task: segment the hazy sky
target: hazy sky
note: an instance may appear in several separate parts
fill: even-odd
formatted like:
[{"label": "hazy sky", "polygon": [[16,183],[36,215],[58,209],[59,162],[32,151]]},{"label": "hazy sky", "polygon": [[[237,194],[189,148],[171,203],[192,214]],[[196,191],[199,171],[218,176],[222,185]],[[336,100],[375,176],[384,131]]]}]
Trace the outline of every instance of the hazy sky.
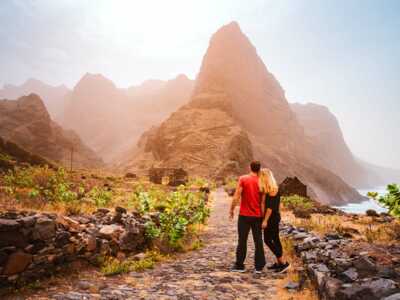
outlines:
[{"label": "hazy sky", "polygon": [[347,142],[357,156],[368,161],[400,169],[400,116],[400,1],[394,0],[355,1],[351,0],[276,0],[270,1],[244,0],[167,0],[114,1],[52,0],[23,1],[1,0],[0,5],[0,85],[7,83],[20,84],[28,78],[33,77],[55,85],[64,83],[71,88],[85,72],[102,73],[121,87],[139,83],[146,79],[168,79],[182,72],[194,79],[210,37],[219,27],[233,20],[238,21],[243,31],[249,36],[268,68],[279,80],[291,102],[315,102],[328,106],[338,118]]}]

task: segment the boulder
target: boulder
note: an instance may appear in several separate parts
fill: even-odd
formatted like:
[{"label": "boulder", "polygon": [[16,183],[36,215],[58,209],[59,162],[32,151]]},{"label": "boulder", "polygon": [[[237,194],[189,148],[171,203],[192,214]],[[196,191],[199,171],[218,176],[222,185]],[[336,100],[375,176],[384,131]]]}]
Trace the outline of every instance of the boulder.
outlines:
[{"label": "boulder", "polygon": [[326,279],[323,287],[320,292],[321,299],[331,300],[336,299],[340,289],[342,288],[342,282],[339,280],[335,278],[330,277]]},{"label": "boulder", "polygon": [[379,215],[376,211],[376,210],[373,209],[369,209],[366,211],[366,215],[372,217],[379,217]]},{"label": "boulder", "polygon": [[14,231],[20,228],[21,226],[16,220],[6,219],[0,219],[0,232],[5,232]]},{"label": "boulder", "polygon": [[61,248],[68,243],[71,236],[72,235],[68,232],[66,231],[60,231],[56,233],[55,242],[56,247]]},{"label": "boulder", "polygon": [[55,236],[56,230],[56,228],[55,221],[49,218],[45,217],[42,217],[38,218],[34,227],[32,235],[33,239],[38,240],[46,240],[51,238]]},{"label": "boulder", "polygon": [[377,267],[372,260],[365,256],[360,256],[362,257],[359,257],[353,261],[353,265],[356,270],[364,276],[364,275],[373,274],[377,271]]},{"label": "boulder", "polygon": [[121,235],[119,242],[119,246],[121,250],[128,251],[132,251],[140,249],[144,244],[145,242],[145,238],[144,229],[137,225],[131,225],[126,228],[125,232]]},{"label": "boulder", "polygon": [[298,207],[297,207],[293,209],[293,214],[294,214],[296,218],[309,219],[311,218],[311,210]]},{"label": "boulder", "polygon": [[354,268],[350,268],[341,274],[345,282],[352,282],[358,279],[358,274],[356,269]]},{"label": "boulder", "polygon": [[381,299],[383,300],[400,300],[400,293],[395,293],[397,294],[394,294],[384,298]]},{"label": "boulder", "polygon": [[125,174],[125,178],[134,179],[138,178],[137,177],[137,175],[133,173],[128,172],[128,173]]},{"label": "boulder", "polygon": [[336,300],[337,299],[346,300],[378,300],[379,298],[374,297],[370,288],[367,287],[354,284],[347,287],[338,291]]},{"label": "boulder", "polygon": [[97,240],[95,236],[93,235],[88,235],[85,241],[86,243],[86,247],[87,251],[89,251],[91,252],[96,250],[97,248]]},{"label": "boulder", "polygon": [[25,270],[27,267],[32,261],[32,255],[21,251],[13,253],[9,256],[6,264],[5,265],[3,272],[4,275],[12,275],[17,274]]},{"label": "boulder", "polygon": [[100,236],[108,240],[114,240],[118,239],[122,232],[124,232],[124,230],[121,226],[113,224],[109,225],[103,225],[99,231]]},{"label": "boulder", "polygon": [[25,248],[28,244],[28,238],[18,231],[7,231],[1,232],[0,230],[0,247],[15,246],[21,248]]},{"label": "boulder", "polygon": [[391,279],[379,278],[379,279],[367,281],[362,284],[363,287],[368,287],[372,292],[377,299],[379,299],[384,296],[388,294],[390,295],[392,290],[393,292],[397,287],[395,282]]}]

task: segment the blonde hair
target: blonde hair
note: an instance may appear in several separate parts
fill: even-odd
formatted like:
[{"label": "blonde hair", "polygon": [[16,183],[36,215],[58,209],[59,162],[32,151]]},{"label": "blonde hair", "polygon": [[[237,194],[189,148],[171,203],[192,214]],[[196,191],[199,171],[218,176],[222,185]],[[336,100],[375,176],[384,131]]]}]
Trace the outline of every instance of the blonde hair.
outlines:
[{"label": "blonde hair", "polygon": [[274,176],[271,170],[267,169],[263,169],[260,171],[259,180],[260,192],[263,193],[268,194],[271,196],[275,196],[278,192],[279,188],[276,181]]}]

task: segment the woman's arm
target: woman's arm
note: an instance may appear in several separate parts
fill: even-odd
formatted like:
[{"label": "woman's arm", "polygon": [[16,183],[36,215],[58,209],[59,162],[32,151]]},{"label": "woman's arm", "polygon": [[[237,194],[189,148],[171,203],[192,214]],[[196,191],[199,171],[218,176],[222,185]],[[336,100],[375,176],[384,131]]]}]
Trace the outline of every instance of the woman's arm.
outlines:
[{"label": "woman's arm", "polygon": [[267,210],[262,224],[262,228],[265,229],[267,227],[268,223],[268,221],[272,213],[272,209],[271,208],[267,208]]},{"label": "woman's arm", "polygon": [[271,202],[271,197],[267,194],[266,193],[264,203],[266,203],[265,207],[266,211],[262,224],[262,228],[265,229],[267,227],[268,221],[272,213]]}]

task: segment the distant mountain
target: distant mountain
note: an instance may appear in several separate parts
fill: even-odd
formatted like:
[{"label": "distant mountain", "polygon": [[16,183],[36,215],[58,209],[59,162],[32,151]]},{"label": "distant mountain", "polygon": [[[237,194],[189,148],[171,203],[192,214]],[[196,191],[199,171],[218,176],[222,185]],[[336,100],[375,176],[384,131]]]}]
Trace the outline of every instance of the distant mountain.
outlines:
[{"label": "distant mountain", "polygon": [[23,163],[26,163],[30,165],[44,165],[53,166],[50,162],[43,158],[37,155],[31,153],[22,148],[13,142],[7,141],[0,137],[0,171],[6,171],[15,167]]},{"label": "distant mountain", "polygon": [[351,185],[358,188],[373,187],[379,185],[381,180],[376,172],[362,164],[355,158],[345,141],[339,124],[335,116],[331,113],[327,107],[312,103],[305,104],[293,103],[291,107],[300,123],[304,127],[306,135],[310,138],[314,147],[314,152],[325,167],[338,175]]},{"label": "distant mountain", "polygon": [[219,29],[212,37],[206,53],[189,103],[181,107],[159,126],[145,133],[140,140],[137,147],[120,166],[125,170],[144,172],[152,166],[167,167],[183,167],[193,175],[216,177],[241,174],[247,171],[248,163],[254,158],[261,160],[264,166],[270,167],[281,181],[287,176],[297,176],[308,185],[311,194],[320,202],[337,204],[363,199],[356,190],[331,171],[327,169],[315,154],[313,145],[286,100],[283,89],[275,78],[267,69],[249,40],[242,32],[237,23],[233,22]]},{"label": "distant mountain", "polygon": [[108,163],[114,161],[135,144],[142,133],[153,125],[157,125],[173,111],[188,100],[193,84],[186,76],[179,76],[175,79],[167,81],[154,80],[148,81],[139,86],[123,89],[117,88],[112,81],[99,74],[91,74],[87,73],[66,97],[66,107],[62,123],[64,127],[72,129]]},{"label": "distant mountain", "polygon": [[364,168],[368,170],[368,172],[372,172],[378,176],[378,180],[370,187],[385,186],[388,184],[395,183],[400,184],[400,170],[386,167],[378,166],[364,161],[360,159],[358,159],[358,161]]},{"label": "distant mountain", "polygon": [[173,112],[178,108],[188,102],[194,86],[194,81],[189,79],[186,75],[180,74],[176,78],[167,81],[157,80],[149,80],[142,83],[141,85],[128,88],[127,93],[130,98],[138,105],[140,111],[145,112],[151,115],[154,114],[162,114],[164,117]]},{"label": "distant mountain", "polygon": [[21,97],[16,100],[0,100],[0,136],[6,141],[11,141],[26,150],[36,155],[43,157],[51,162],[63,165],[70,165],[71,149],[73,149],[73,166],[81,168],[97,168],[103,165],[102,161],[96,155],[93,151],[83,144],[79,137],[74,132],[64,130],[51,119],[42,100],[38,95],[30,94],[31,95]]},{"label": "distant mountain", "polygon": [[0,99],[16,99],[23,96],[28,95],[32,93],[39,95],[43,101],[52,119],[59,123],[64,111],[64,97],[70,91],[67,87],[63,85],[57,86],[52,86],[35,79],[28,79],[26,82],[19,86],[13,85],[5,85],[3,89],[0,90]]}]

